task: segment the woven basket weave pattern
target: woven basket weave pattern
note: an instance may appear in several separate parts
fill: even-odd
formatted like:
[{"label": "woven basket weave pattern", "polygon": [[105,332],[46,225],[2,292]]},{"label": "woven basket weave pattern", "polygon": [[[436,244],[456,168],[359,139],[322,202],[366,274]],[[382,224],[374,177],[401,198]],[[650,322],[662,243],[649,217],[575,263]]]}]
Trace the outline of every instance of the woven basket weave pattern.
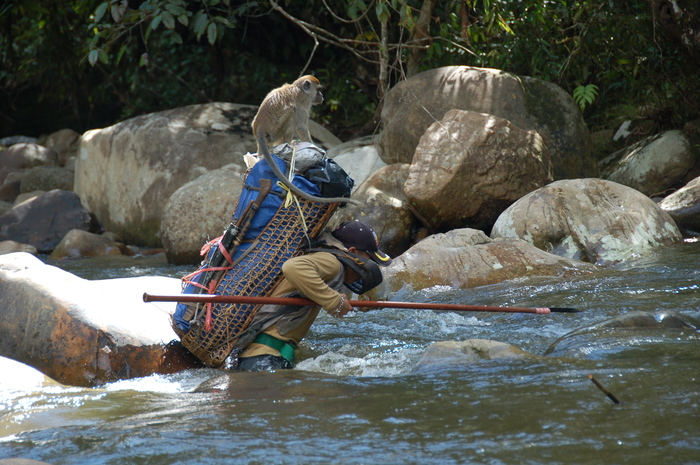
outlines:
[{"label": "woven basket weave pattern", "polygon": [[[264,296],[269,294],[281,280],[281,268],[283,263],[296,254],[301,245],[307,242],[306,235],[313,239],[319,235],[329,220],[338,204],[317,203],[299,197],[299,203],[309,231],[305,234],[299,207],[293,203],[289,207],[281,206],[276,214],[234,268],[227,271],[221,279],[215,291],[219,295],[227,295]],[[208,365],[214,367],[220,366],[233,349],[238,337],[248,326],[257,312],[260,305],[244,304],[211,304],[212,325],[209,331],[203,329],[204,312],[185,334],[181,336],[183,346]]]}]

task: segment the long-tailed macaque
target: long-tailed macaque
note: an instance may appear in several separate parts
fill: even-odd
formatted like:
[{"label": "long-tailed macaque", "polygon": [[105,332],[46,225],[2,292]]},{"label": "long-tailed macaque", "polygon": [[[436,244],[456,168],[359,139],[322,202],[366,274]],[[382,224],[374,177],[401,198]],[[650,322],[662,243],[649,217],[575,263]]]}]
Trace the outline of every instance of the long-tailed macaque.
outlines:
[{"label": "long-tailed macaque", "polygon": [[257,141],[258,155],[262,155],[267,162],[278,179],[296,194],[316,202],[328,203],[345,202],[360,204],[360,202],[347,198],[317,197],[305,192],[293,185],[273,160],[269,148],[286,142],[290,143],[295,137],[308,142],[312,141],[308,126],[310,110],[312,105],[317,105],[323,103],[322,86],[317,77],[306,75],[299,78],[291,84],[285,84],[280,87],[269,92],[263,101],[252,123],[253,133]]}]

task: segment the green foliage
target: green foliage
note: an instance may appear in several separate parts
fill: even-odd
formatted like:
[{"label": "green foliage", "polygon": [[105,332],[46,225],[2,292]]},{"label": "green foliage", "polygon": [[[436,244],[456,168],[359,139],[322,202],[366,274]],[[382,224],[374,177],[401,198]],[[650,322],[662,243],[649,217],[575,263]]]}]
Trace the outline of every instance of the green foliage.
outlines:
[{"label": "green foliage", "polygon": [[[115,58],[117,62],[123,55],[125,44],[132,40],[140,41],[148,49],[152,33],[160,31],[159,40],[168,40],[171,46],[184,44],[183,34],[191,34],[199,43],[204,37],[211,46],[222,38],[226,29],[236,28],[236,17],[254,4],[247,2],[234,11],[230,1],[212,0],[187,1],[183,0],[147,0],[134,9],[126,0],[108,0],[100,4],[96,9],[88,28],[93,34],[90,41],[89,63],[94,66],[98,60],[107,65],[117,43],[120,47]],[[149,61],[143,57],[140,61],[141,66],[147,65]]]},{"label": "green foliage", "polygon": [[[0,122],[2,131],[30,128],[25,133],[71,127],[84,130],[139,114],[188,104],[217,101],[258,104],[268,90],[297,77],[301,71],[314,73],[324,82],[328,104],[315,109],[315,117],[342,137],[350,137],[373,116],[381,98],[379,55],[387,57],[389,87],[404,79],[411,64],[414,72],[446,65],[464,65],[497,68],[554,82],[572,94],[592,128],[608,126],[619,118],[650,117],[666,128],[699,116],[698,64],[655,32],[646,0],[595,2],[591,0],[436,0],[426,23],[421,23],[423,0],[304,0],[266,0],[89,0],[15,0],[0,7]],[[379,47],[381,38],[387,39],[387,47]],[[275,6],[282,7],[289,16],[283,16]]]},{"label": "green foliage", "polygon": [[589,105],[594,101],[598,94],[598,87],[594,84],[589,84],[585,86],[581,85],[575,88],[573,92],[573,96],[574,100],[580,107],[583,112],[588,104]]}]

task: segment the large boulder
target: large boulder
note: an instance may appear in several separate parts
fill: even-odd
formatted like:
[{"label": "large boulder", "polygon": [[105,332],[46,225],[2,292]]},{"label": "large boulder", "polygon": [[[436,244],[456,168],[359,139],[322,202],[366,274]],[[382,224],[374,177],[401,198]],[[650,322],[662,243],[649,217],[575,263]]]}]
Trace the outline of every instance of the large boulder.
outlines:
[{"label": "large boulder", "polygon": [[177,338],[170,326],[168,314],[174,311],[174,303],[144,303],[142,297],[144,292],[155,294],[177,294],[180,290],[180,279],[160,277],[145,277],[88,281],[52,266],[46,265],[34,256],[24,253],[0,255],[0,355],[30,365],[60,383],[81,386],[93,386],[121,379],[140,377],[158,373],[170,373],[200,365],[176,344],[168,344]]},{"label": "large boulder", "polygon": [[33,246],[40,252],[51,252],[68,232],[74,229],[89,231],[91,227],[91,215],[81,204],[77,194],[71,191],[53,190],[26,201],[16,206],[0,218],[0,240],[12,240]]},{"label": "large boulder", "polygon": [[699,156],[692,148],[689,138],[681,130],[673,130],[646,138],[611,155],[601,162],[602,178],[631,187],[649,196],[656,194],[661,194],[680,180],[694,166]]},{"label": "large boulder", "polygon": [[195,264],[201,262],[200,250],[206,242],[221,235],[231,220],[243,187],[243,176],[235,164],[212,171],[184,185],[172,195],[165,206],[159,234],[169,263],[174,264]]},{"label": "large boulder", "polygon": [[257,107],[224,103],[212,103],[184,107],[136,117],[107,128],[88,131],[83,135],[75,171],[75,189],[84,204],[108,230],[118,233],[127,243],[155,247],[162,245],[158,233],[164,209],[171,195],[182,186],[206,172],[234,162],[243,172],[245,168],[242,155],[256,150],[256,144],[252,136],[250,126]]},{"label": "large boulder", "polygon": [[663,210],[668,213],[678,226],[684,236],[689,237],[700,236],[700,177],[694,179],[685,186],[672,194],[664,198],[658,205]]},{"label": "large boulder", "polygon": [[555,179],[597,176],[597,165],[591,151],[588,129],[580,111],[570,95],[555,84],[529,77],[513,75],[499,70],[459,66],[450,66],[425,71],[399,83],[387,93],[382,113],[382,131],[380,141],[380,154],[386,163],[411,162],[420,138],[429,126],[442,118],[449,110],[457,109],[489,114],[508,120],[515,126],[525,131],[535,130],[542,136],[551,156]]},{"label": "large boulder", "polygon": [[491,240],[481,231],[470,229],[457,229],[444,234],[434,234],[421,241],[400,256],[395,258],[390,266],[382,270],[384,279],[381,285],[366,294],[370,300],[385,300],[405,286],[415,291],[435,286],[446,286],[463,289],[497,283],[511,279],[533,275],[565,277],[594,271],[597,267],[587,263],[566,259],[543,251],[522,240]]},{"label": "large boulder", "polygon": [[355,182],[354,189],[356,189],[372,174],[386,165],[379,156],[377,148],[378,136],[370,136],[349,141],[329,149],[326,154],[328,158],[331,158],[342,167]]},{"label": "large boulder", "polygon": [[430,219],[432,229],[442,231],[464,227],[470,227],[489,231],[500,214],[515,201],[530,192],[552,181],[552,166],[549,152],[541,136],[534,130],[524,131],[507,120],[496,116],[460,110],[452,110],[447,112],[441,120],[431,125],[422,136],[416,149],[404,189],[409,202],[419,213],[421,217]]},{"label": "large boulder", "polygon": [[526,240],[540,249],[563,257],[600,264],[605,264],[622,261],[645,254],[661,245],[667,245],[679,241],[682,237],[678,228],[669,215],[658,207],[650,198],[631,188],[609,181],[598,179],[579,179],[558,181],[537,190],[517,201],[499,217],[491,233],[491,238],[516,238]]},{"label": "large boulder", "polygon": [[413,232],[417,225],[416,219],[410,210],[402,187],[407,180],[409,164],[387,165],[371,174],[357,189],[353,194],[353,198],[363,203],[359,205],[348,204],[345,208],[338,209],[328,224],[329,228],[335,228],[342,222],[360,218],[371,225],[377,234],[381,249],[392,257],[400,255],[411,246],[413,239]]}]

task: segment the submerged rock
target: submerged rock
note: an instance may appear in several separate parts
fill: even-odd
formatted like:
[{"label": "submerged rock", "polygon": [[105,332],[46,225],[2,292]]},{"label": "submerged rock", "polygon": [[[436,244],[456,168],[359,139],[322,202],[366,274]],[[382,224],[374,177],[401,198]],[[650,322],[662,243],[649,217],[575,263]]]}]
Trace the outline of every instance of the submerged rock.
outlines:
[{"label": "submerged rock", "polygon": [[430,344],[410,373],[420,373],[436,371],[455,366],[459,366],[476,363],[483,360],[491,360],[505,358],[535,357],[534,355],[512,345],[495,341],[480,339],[471,339],[463,341],[443,341]]},{"label": "submerged rock", "polygon": [[620,356],[629,350],[655,347],[657,352],[678,352],[679,344],[693,343],[693,350],[697,355],[700,347],[700,322],[690,317],[675,312],[667,311],[647,312],[635,311],[570,332],[557,340],[545,351],[544,355],[555,357],[567,357],[593,359],[600,359]]},{"label": "submerged rock", "polygon": [[92,386],[116,380],[146,376],[156,373],[170,373],[201,365],[178,344],[169,344],[177,338],[170,326],[169,315],[174,309],[174,303],[143,303],[142,296],[145,291],[154,294],[177,294],[180,290],[180,280],[166,277],[143,277],[89,281],[44,263],[32,255],[25,253],[14,253],[0,256],[0,355],[29,365],[62,384]]}]

